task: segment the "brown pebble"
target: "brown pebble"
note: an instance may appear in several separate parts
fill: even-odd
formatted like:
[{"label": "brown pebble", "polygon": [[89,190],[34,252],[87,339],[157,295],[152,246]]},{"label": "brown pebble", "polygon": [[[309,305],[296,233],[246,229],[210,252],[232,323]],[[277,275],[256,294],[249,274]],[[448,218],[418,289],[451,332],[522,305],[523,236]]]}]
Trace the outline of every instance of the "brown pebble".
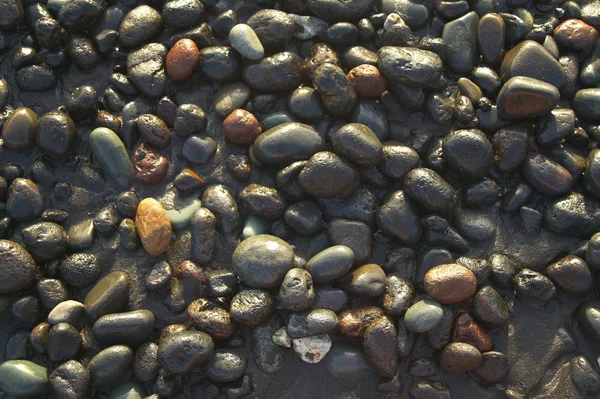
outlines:
[{"label": "brown pebble", "polygon": [[147,185],[155,185],[160,183],[166,176],[168,171],[169,163],[168,159],[163,155],[145,143],[141,143],[136,149],[133,156],[133,160],[135,172],[135,179],[141,183]]},{"label": "brown pebble", "polygon": [[120,138],[122,135],[122,121],[121,117],[118,117],[104,110],[100,110],[97,114],[95,120],[94,127],[104,127],[108,128],[116,133]]},{"label": "brown pebble", "polygon": [[364,64],[356,67],[349,71],[346,77],[352,82],[359,97],[374,98],[380,97],[387,88],[387,81],[380,72],[377,67],[368,64]]},{"label": "brown pebble", "polygon": [[38,125],[38,117],[31,109],[23,107],[15,110],[12,114],[6,121],[2,129],[2,138],[4,141],[4,146],[7,148],[20,151],[29,149],[35,144]]},{"label": "brown pebble", "polygon": [[42,322],[33,328],[30,334],[30,344],[38,353],[42,354],[46,353],[47,350],[48,336],[50,328],[50,323]]},{"label": "brown pebble", "polygon": [[203,187],[207,183],[204,179],[193,170],[189,168],[185,168],[174,178],[174,184],[177,189],[182,192],[186,192]]},{"label": "brown pebble", "polygon": [[472,271],[462,265],[456,264],[443,264],[433,268],[426,273],[424,280],[425,292],[432,298],[443,304],[452,304],[460,302],[469,298],[475,294],[476,288],[476,277]]},{"label": "brown pebble", "polygon": [[187,313],[198,329],[207,333],[216,339],[223,339],[231,336],[234,332],[234,327],[229,313],[225,310],[216,306],[211,302],[204,298],[200,298],[191,303],[188,307]]},{"label": "brown pebble", "polygon": [[169,51],[166,58],[166,69],[167,73],[173,80],[180,81],[187,79],[192,73],[198,64],[199,56],[199,51],[197,46],[193,40],[184,38],[177,41]]},{"label": "brown pebble", "polygon": [[366,306],[368,307],[355,308],[344,310],[339,314],[340,328],[340,332],[344,335],[351,337],[355,337],[362,338],[368,326],[384,315],[383,311],[379,308],[374,306]]},{"label": "brown pebble", "polygon": [[162,331],[159,340],[159,342],[163,340],[165,338],[171,335],[178,333],[187,331],[187,327],[183,325],[179,324],[173,324],[166,326]]},{"label": "brown pebble", "polygon": [[592,26],[578,19],[568,19],[556,27],[553,33],[553,36],[559,46],[569,48],[576,50],[591,50],[594,46],[598,38],[598,31]]},{"label": "brown pebble", "polygon": [[161,149],[169,145],[171,140],[171,134],[166,124],[157,116],[150,114],[146,114],[139,116],[136,120],[136,124],[144,141],[156,148]]},{"label": "brown pebble", "polygon": [[443,350],[439,358],[441,369],[445,371],[458,373],[461,372],[467,372],[475,369],[482,363],[482,355],[475,347],[469,344],[458,342],[454,342],[447,345]]},{"label": "brown pebble", "polygon": [[263,132],[259,122],[253,114],[243,109],[236,109],[226,117],[223,123],[223,128],[226,138],[232,143],[245,145],[252,144],[258,136]]},{"label": "brown pebble", "polygon": [[489,352],[492,348],[492,342],[488,333],[480,326],[474,320],[466,311],[462,310],[458,312],[454,325],[452,342],[460,342],[467,343],[474,346],[481,352]]},{"label": "brown pebble", "polygon": [[139,203],[136,214],[135,221],[140,239],[144,248],[149,255],[154,256],[158,256],[167,251],[171,240],[172,232],[171,224],[166,212],[158,201],[152,198],[146,198]]}]

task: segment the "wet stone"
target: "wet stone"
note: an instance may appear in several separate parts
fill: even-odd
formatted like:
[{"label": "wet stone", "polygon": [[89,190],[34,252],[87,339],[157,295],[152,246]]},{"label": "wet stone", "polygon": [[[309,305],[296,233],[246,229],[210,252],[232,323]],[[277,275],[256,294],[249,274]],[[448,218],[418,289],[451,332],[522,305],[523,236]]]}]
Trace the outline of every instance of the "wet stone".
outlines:
[{"label": "wet stone", "polygon": [[440,355],[440,366],[442,370],[450,372],[464,372],[476,369],[482,363],[482,357],[479,351],[471,345],[463,343],[451,343],[446,346]]},{"label": "wet stone", "polygon": [[473,11],[465,15],[446,24],[442,34],[442,38],[448,45],[447,62],[450,69],[455,73],[464,74],[468,73],[475,65],[479,56],[476,43],[479,18],[476,12]]},{"label": "wet stone", "polygon": [[357,95],[354,86],[346,76],[342,69],[335,65],[328,63],[324,63],[314,70],[312,80],[314,86],[319,93],[328,112],[333,115],[339,117],[347,115],[351,112],[355,105],[357,100]]},{"label": "wet stone", "polygon": [[128,185],[134,174],[133,166],[130,160],[124,145],[120,138],[112,130],[105,128],[95,128],[90,135],[90,146],[94,155],[94,159],[105,172],[109,176],[120,186],[124,187]]},{"label": "wet stone", "polygon": [[275,91],[295,89],[302,81],[302,73],[300,60],[295,53],[287,52],[283,52],[263,59],[258,63],[246,67],[243,71],[243,79],[245,83],[253,89],[260,91]]},{"label": "wet stone", "polygon": [[0,386],[8,395],[12,395],[18,397],[33,397],[47,394],[49,388],[48,371],[45,367],[40,366],[30,361],[24,360],[8,360],[0,365]]},{"label": "wet stone", "polygon": [[419,88],[427,87],[436,83],[440,76],[442,68],[442,62],[438,55],[430,51],[407,47],[393,47],[389,46],[380,48],[378,55],[378,68],[388,80],[410,87]]},{"label": "wet stone", "polygon": [[219,383],[225,383],[234,381],[240,378],[244,373],[246,369],[246,364],[247,362],[245,358],[233,352],[222,350],[220,350],[215,352],[214,356],[205,367],[207,375],[212,381]]},{"label": "wet stone", "polygon": [[125,376],[130,368],[134,355],[133,351],[130,347],[122,345],[117,345],[106,348],[94,356],[89,363],[87,367],[89,372],[91,385],[97,389],[99,388],[104,389],[117,383]]},{"label": "wet stone", "polygon": [[333,141],[333,148],[336,153],[363,167],[373,166],[379,163],[383,156],[383,146],[373,131],[363,124],[357,123],[352,123],[342,127],[334,134]]},{"label": "wet stone", "polygon": [[70,285],[76,287],[84,287],[88,286],[97,280],[100,276],[101,271],[95,256],[91,254],[80,253],[76,253],[71,255],[61,262],[59,269],[63,279]]},{"label": "wet stone", "polygon": [[442,321],[443,313],[443,307],[437,302],[430,299],[426,299],[415,303],[407,310],[404,319],[407,329],[412,332],[421,333],[429,331],[435,328]]},{"label": "wet stone", "polygon": [[5,147],[14,150],[20,151],[29,149],[34,145],[36,138],[36,134],[38,130],[38,117],[30,108],[19,108],[15,110],[4,124],[2,128],[2,137]]},{"label": "wet stone", "polygon": [[325,364],[327,371],[334,377],[351,381],[363,378],[373,373],[373,369],[371,368],[363,351],[359,348],[345,343],[337,342],[333,347],[330,354],[326,357]]},{"label": "wet stone", "polygon": [[405,192],[400,190],[393,193],[389,200],[380,207],[377,212],[377,225],[387,234],[398,239],[408,245],[415,245],[420,239],[423,232],[419,220],[417,205],[408,197]]},{"label": "wet stone", "polygon": [[300,201],[291,205],[285,210],[284,217],[285,223],[301,235],[309,236],[315,233],[321,229],[323,221],[323,215],[318,205],[311,201]]},{"label": "wet stone", "polygon": [[428,271],[424,278],[425,290],[429,296],[443,304],[448,304],[460,302],[469,298],[475,293],[476,285],[476,278],[472,271],[461,265],[457,264],[446,264],[437,266]]},{"label": "wet stone", "polygon": [[71,149],[76,136],[76,129],[73,121],[68,114],[59,109],[42,115],[38,122],[38,133],[36,139],[36,143],[45,155],[51,158],[61,158],[67,155]]},{"label": "wet stone", "polygon": [[48,315],[48,321],[51,325],[55,325],[61,323],[67,323],[76,326],[83,317],[84,315],[84,306],[82,303],[72,300],[68,300],[58,304],[52,309]]},{"label": "wet stone", "polygon": [[363,346],[366,355],[369,361],[373,366],[379,375],[386,377],[393,377],[396,373],[398,366],[397,343],[397,337],[396,330],[391,320],[386,317],[382,317],[371,324],[366,330],[364,335]]},{"label": "wet stone", "polygon": [[135,150],[132,158],[133,160],[135,175],[135,179],[139,182],[146,185],[155,185],[161,183],[167,175],[169,163],[168,159],[162,154],[145,143],[141,143]]},{"label": "wet stone", "polygon": [[267,291],[259,290],[245,290],[247,291],[242,291],[234,296],[231,302],[230,311],[231,318],[235,321],[242,324],[253,326],[259,325],[267,320],[272,314],[274,310],[274,302],[270,295]]},{"label": "wet stone", "polygon": [[338,330],[339,326],[338,316],[331,310],[327,309],[316,309],[311,311],[300,313],[296,313],[290,316],[285,327],[286,334],[290,337],[294,339],[320,335],[325,334],[334,333]]},{"label": "wet stone", "polygon": [[503,381],[509,371],[509,365],[507,356],[500,352],[493,351],[493,352],[482,353],[482,362],[476,369],[472,371],[476,378],[488,384],[492,384]]},{"label": "wet stone", "polygon": [[323,151],[312,156],[305,167],[301,171],[298,178],[301,186],[306,193],[318,198],[344,198],[349,196],[356,191],[359,183],[359,177],[358,170],[352,165],[335,154],[327,151]]},{"label": "wet stone", "polygon": [[600,377],[591,364],[588,359],[583,356],[575,356],[570,361],[570,365],[571,377],[574,383],[580,391],[591,393],[596,393],[600,391]]},{"label": "wet stone", "polygon": [[129,312],[108,314],[101,317],[94,323],[93,330],[94,336],[97,341],[104,345],[111,345],[122,344],[132,346],[137,346],[147,341],[154,330],[155,318],[153,313],[148,310],[143,309]]},{"label": "wet stone", "polygon": [[283,349],[274,343],[272,339],[275,332],[281,327],[281,323],[279,319],[274,317],[266,322],[254,328],[252,334],[252,346],[255,362],[262,371],[268,374],[272,374],[278,371],[283,366],[284,354]]},{"label": "wet stone", "polygon": [[152,342],[141,344],[135,351],[135,357],[133,365],[134,376],[139,380],[143,382],[147,382],[155,380],[158,374],[159,365],[157,359],[158,345]]},{"label": "wet stone", "polygon": [[220,117],[225,117],[235,111],[234,110],[242,108],[249,98],[250,96],[250,89],[246,84],[239,82],[222,85],[215,95],[214,104],[215,110]]},{"label": "wet stone", "polygon": [[600,89],[596,88],[589,88],[587,89],[582,89],[576,92],[572,102],[572,107],[578,117],[585,118],[596,121],[600,120],[599,114],[600,106]]},{"label": "wet stone", "polygon": [[477,33],[479,51],[484,61],[489,64],[494,65],[498,64],[502,58],[504,49],[505,33],[506,28],[504,21],[500,15],[493,13],[489,13],[484,15],[480,18]]},{"label": "wet stone", "polygon": [[293,268],[288,271],[283,280],[277,299],[278,306],[294,311],[301,311],[310,308],[314,300],[315,295],[314,291],[313,282],[311,275],[308,271],[298,268]]},{"label": "wet stone", "polygon": [[576,256],[569,255],[553,263],[546,268],[546,272],[549,278],[556,284],[558,289],[568,295],[577,297],[584,296],[590,292],[592,288],[592,276],[586,262],[582,259]]},{"label": "wet stone", "polygon": [[480,327],[466,311],[459,311],[454,322],[452,340],[454,342],[463,342],[472,345],[481,352],[489,352],[492,348],[492,343],[491,339],[485,330]]},{"label": "wet stone", "polygon": [[86,30],[91,26],[93,26],[100,16],[104,8],[103,4],[94,0],[74,0],[63,4],[58,13],[58,21],[69,31],[74,32],[78,32]]},{"label": "wet stone", "polygon": [[143,114],[136,119],[136,125],[142,137],[147,143],[153,147],[160,149],[164,148],[170,144],[171,138],[170,132],[166,124],[161,119],[154,115],[150,114]]},{"label": "wet stone", "polygon": [[4,240],[0,240],[0,252],[2,255],[0,258],[0,267],[5,271],[0,279],[0,292],[3,294],[8,294],[23,290],[30,287],[34,281],[36,264],[30,254],[20,245],[11,241]]},{"label": "wet stone", "polygon": [[59,323],[51,328],[48,335],[48,352],[52,361],[57,364],[61,364],[76,357],[81,345],[82,339],[77,329],[68,323]]},{"label": "wet stone", "polygon": [[104,315],[117,312],[124,310],[129,298],[129,277],[124,272],[112,272],[99,281],[89,292],[86,297],[84,303],[86,310],[86,314],[91,321],[95,321]]},{"label": "wet stone", "polygon": [[207,127],[207,120],[206,115],[203,109],[197,105],[193,104],[182,104],[177,109],[173,125],[175,132],[178,136],[185,137],[202,132]]},{"label": "wet stone", "polygon": [[62,226],[51,222],[42,222],[30,226],[22,230],[22,234],[23,240],[27,249],[36,260],[41,261],[47,261],[63,254],[67,248],[67,236]]},{"label": "wet stone", "polygon": [[190,318],[199,329],[207,333],[216,339],[222,339],[230,337],[234,332],[234,325],[228,312],[224,309],[220,308],[211,302],[203,298],[201,298],[189,304],[187,311]]},{"label": "wet stone", "polygon": [[264,48],[259,38],[251,27],[245,24],[238,24],[233,26],[229,33],[229,41],[232,47],[236,50],[245,58],[256,61],[262,59],[264,55]]},{"label": "wet stone", "polygon": [[181,29],[195,26],[201,22],[205,13],[203,4],[197,0],[174,0],[166,3],[162,11],[162,16],[164,19],[166,25],[177,29]]},{"label": "wet stone", "polygon": [[520,271],[514,278],[516,291],[520,297],[536,299],[543,301],[547,301],[554,296],[556,292],[556,288],[552,281],[542,274],[533,270],[525,268]]},{"label": "wet stone", "polygon": [[145,5],[141,5],[130,11],[123,19],[118,29],[119,35],[119,40],[121,44],[127,47],[135,47],[148,42],[160,33],[163,24],[163,20],[161,16],[156,10],[149,6]]},{"label": "wet stone", "polygon": [[575,115],[573,111],[569,109],[555,109],[549,114],[539,119],[536,124],[536,133],[538,143],[542,146],[547,146],[559,143],[561,141],[569,135],[573,133],[575,125]]},{"label": "wet stone", "polygon": [[248,19],[247,23],[257,35],[260,42],[267,50],[272,51],[279,50],[285,47],[285,45],[291,41],[296,29],[294,22],[291,16],[284,12],[272,9],[265,9],[257,12]]},{"label": "wet stone", "polygon": [[453,208],[455,193],[451,185],[445,181],[442,177],[432,170],[425,168],[417,168],[412,170],[405,176],[404,181],[405,191],[410,198],[425,208],[431,211],[442,212],[446,212]]},{"label": "wet stone", "polygon": [[411,283],[396,274],[391,274],[387,276],[386,283],[386,290],[384,291],[383,304],[383,308],[386,312],[388,314],[396,316],[403,315],[413,302],[414,294],[414,290]]},{"label": "wet stone", "polygon": [[86,249],[92,246],[95,238],[95,233],[92,219],[86,219],[79,223],[71,226],[68,232],[68,239],[69,247],[73,250],[81,250]]},{"label": "wet stone", "polygon": [[550,84],[531,78],[520,76],[511,79],[505,83],[498,95],[497,105],[499,114],[504,117],[511,119],[516,118],[524,118],[544,115],[550,112],[556,105],[560,97],[558,89]]},{"label": "wet stone", "polygon": [[21,298],[14,301],[10,307],[10,313],[12,317],[24,326],[28,328],[34,326],[40,317],[38,300],[33,296],[25,296]]},{"label": "wet stone", "polygon": [[525,40],[507,52],[502,62],[500,70],[500,75],[505,82],[512,78],[517,76],[531,78],[553,85],[558,88],[562,86],[565,79],[565,75],[558,61],[540,44],[531,40]]},{"label": "wet stone", "polygon": [[592,49],[598,38],[598,31],[592,26],[578,19],[568,19],[563,22],[554,29],[553,36],[559,46],[575,50],[588,50]]},{"label": "wet stone", "polygon": [[354,253],[349,247],[342,245],[336,245],[322,251],[309,260],[306,266],[306,270],[311,274],[314,281],[320,284],[331,282],[344,275],[351,267],[354,261]]},{"label": "wet stone", "polygon": [[23,91],[37,92],[50,90],[56,86],[57,82],[57,77],[51,69],[45,66],[37,65],[32,65],[19,69],[17,73],[16,81],[19,88]]},{"label": "wet stone", "polygon": [[67,399],[77,399],[85,397],[90,392],[90,376],[88,371],[80,362],[73,360],[69,360],[56,368],[49,376],[50,389],[53,395],[59,397]]},{"label": "wet stone", "polygon": [[208,334],[197,331],[187,331],[173,334],[168,336],[160,342],[157,355],[160,364],[164,370],[172,374],[185,374],[197,367],[206,364],[213,357],[214,343],[212,339]]},{"label": "wet stone", "polygon": [[142,93],[151,98],[158,98],[162,96],[165,90],[166,76],[164,68],[165,64],[165,58],[167,54],[167,49],[161,44],[155,43],[151,43],[129,53],[127,57],[127,65],[128,77],[132,82]]},{"label": "wet stone", "polygon": [[138,206],[135,219],[135,223],[141,240],[145,250],[152,256],[158,256],[164,253],[168,249],[171,239],[171,232],[172,234],[171,223],[167,215],[160,203],[152,198],[145,198]]},{"label": "wet stone", "polygon": [[522,168],[522,172],[525,179],[531,186],[539,192],[546,195],[558,195],[563,194],[570,190],[573,178],[567,170],[557,163],[540,154],[531,153],[526,157]]}]

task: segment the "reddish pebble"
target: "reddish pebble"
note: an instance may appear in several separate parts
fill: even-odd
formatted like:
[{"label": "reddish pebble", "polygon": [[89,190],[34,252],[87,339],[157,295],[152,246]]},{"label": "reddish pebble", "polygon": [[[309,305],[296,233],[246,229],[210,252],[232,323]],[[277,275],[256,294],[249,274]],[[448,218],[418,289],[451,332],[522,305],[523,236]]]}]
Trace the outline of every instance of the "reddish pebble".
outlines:
[{"label": "reddish pebble", "polygon": [[166,252],[169,246],[172,236],[172,230],[169,218],[166,212],[158,201],[152,198],[146,198],[139,203],[136,213],[135,220],[135,224],[142,244],[147,253],[152,256],[159,256]]},{"label": "reddish pebble", "polygon": [[185,38],[177,41],[169,51],[166,58],[166,69],[167,73],[173,80],[180,81],[187,79],[192,73],[198,64],[199,54],[198,48],[194,41]]},{"label": "reddish pebble", "polygon": [[263,132],[259,122],[253,114],[243,109],[236,109],[226,117],[223,123],[223,128],[226,138],[232,143],[245,145],[252,144],[258,136]]},{"label": "reddish pebble", "polygon": [[142,143],[137,148],[134,153],[133,158],[136,180],[145,185],[155,185],[160,183],[165,178],[168,171],[169,162],[167,158],[151,147],[149,145]]},{"label": "reddish pebble", "polygon": [[353,84],[359,97],[375,98],[380,97],[387,87],[387,81],[381,74],[377,67],[367,64],[363,64],[354,68],[348,72],[347,77]]},{"label": "reddish pebble", "polygon": [[598,38],[598,31],[592,26],[578,19],[568,19],[556,27],[554,31],[553,36],[559,46],[569,48],[576,50],[591,50],[594,46]]},{"label": "reddish pebble", "polygon": [[481,352],[489,352],[492,348],[492,342],[490,337],[487,332],[474,321],[474,319],[465,311],[463,310],[458,312],[454,325],[452,342],[460,342],[467,343],[474,346]]}]

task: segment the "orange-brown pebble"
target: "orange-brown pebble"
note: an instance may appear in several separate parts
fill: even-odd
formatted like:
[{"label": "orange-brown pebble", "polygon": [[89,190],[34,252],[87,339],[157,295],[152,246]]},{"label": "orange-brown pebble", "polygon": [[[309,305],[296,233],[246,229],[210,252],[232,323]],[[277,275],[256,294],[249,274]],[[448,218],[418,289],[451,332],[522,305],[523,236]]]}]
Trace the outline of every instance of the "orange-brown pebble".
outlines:
[{"label": "orange-brown pebble", "polygon": [[199,56],[199,51],[197,46],[193,40],[185,38],[177,41],[169,51],[166,58],[166,69],[167,73],[173,80],[180,81],[187,79],[192,73],[198,64]]},{"label": "orange-brown pebble", "polygon": [[374,98],[380,97],[387,87],[387,81],[380,72],[376,66],[364,64],[356,67],[349,71],[346,77],[352,82],[359,97]]},{"label": "orange-brown pebble", "polygon": [[351,337],[362,338],[367,328],[370,325],[384,315],[383,311],[379,308],[374,306],[366,306],[368,307],[355,308],[344,310],[339,314],[340,332],[344,335]]},{"label": "orange-brown pebble", "polygon": [[592,26],[578,19],[568,19],[556,27],[553,33],[553,36],[559,46],[569,48],[576,50],[589,50],[593,48],[598,38],[598,31]]},{"label": "orange-brown pebble", "polygon": [[243,109],[236,109],[226,117],[223,123],[223,128],[226,138],[232,143],[245,145],[252,144],[258,136],[263,132],[259,122],[253,114]]},{"label": "orange-brown pebble", "polygon": [[459,264],[443,264],[433,268],[426,273],[424,280],[424,285],[426,293],[435,300],[443,304],[454,304],[466,300],[475,294],[476,288],[476,277],[472,271],[465,267]]},{"label": "orange-brown pebble", "polygon": [[171,240],[172,232],[171,224],[166,212],[158,201],[152,198],[147,198],[141,201],[137,209],[135,220],[138,233],[143,246],[147,253],[152,256],[158,256],[167,251]]}]

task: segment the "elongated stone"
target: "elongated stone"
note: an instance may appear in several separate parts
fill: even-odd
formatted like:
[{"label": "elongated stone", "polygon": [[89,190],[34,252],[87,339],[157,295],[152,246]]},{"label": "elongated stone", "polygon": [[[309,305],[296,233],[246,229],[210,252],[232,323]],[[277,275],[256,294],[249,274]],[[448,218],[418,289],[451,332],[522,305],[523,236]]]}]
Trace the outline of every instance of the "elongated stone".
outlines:
[{"label": "elongated stone", "polygon": [[90,146],[94,155],[95,162],[102,168],[111,179],[121,187],[125,188],[129,186],[130,182],[134,175],[134,170],[126,149],[123,143],[114,131],[104,127],[100,127],[93,130],[89,138]]},{"label": "elongated stone", "polygon": [[26,360],[10,360],[0,364],[0,388],[9,395],[16,397],[25,397],[23,398],[35,397],[46,394],[49,389],[48,373],[46,368]]},{"label": "elongated stone", "polygon": [[476,64],[478,60],[477,33],[479,18],[476,12],[473,11],[448,23],[443,27],[442,38],[447,46],[447,62],[449,67],[453,72],[461,74],[467,74]]},{"label": "elongated stone", "polygon": [[245,24],[236,24],[231,30],[229,34],[229,39],[231,46],[247,59],[257,61],[264,57],[264,48],[258,37],[252,28]]},{"label": "elongated stone", "polygon": [[137,209],[135,223],[143,246],[147,253],[153,256],[158,256],[166,252],[170,244],[172,232],[171,223],[166,212],[159,202],[152,198],[146,198],[140,202]]}]

